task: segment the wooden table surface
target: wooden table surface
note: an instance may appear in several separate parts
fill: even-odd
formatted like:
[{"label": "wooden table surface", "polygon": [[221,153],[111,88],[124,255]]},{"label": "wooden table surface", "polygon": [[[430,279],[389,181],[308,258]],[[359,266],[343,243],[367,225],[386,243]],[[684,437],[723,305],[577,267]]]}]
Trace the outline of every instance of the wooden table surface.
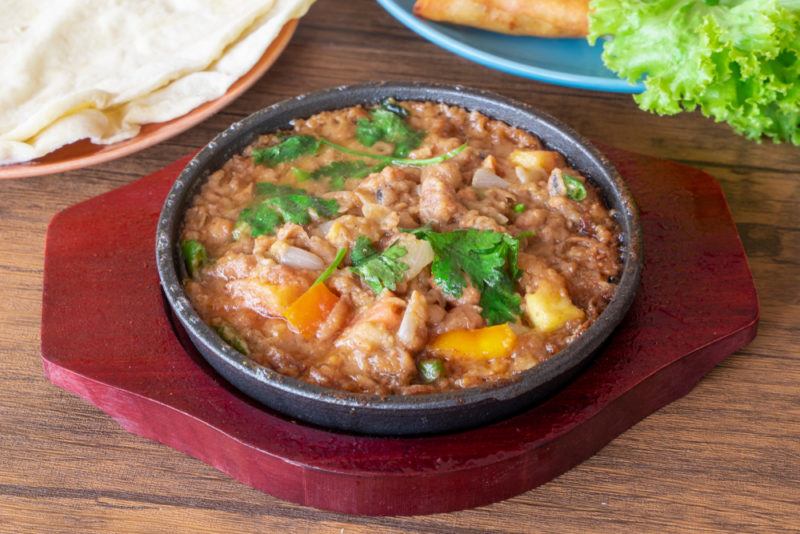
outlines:
[{"label": "wooden table surface", "polygon": [[[750,142],[695,114],[662,119],[639,111],[630,97],[560,88],[508,76],[455,57],[410,33],[370,0],[321,0],[302,22],[291,44],[272,70],[238,101],[197,127],[165,143],[119,161],[60,175],[0,182],[0,508],[0,532],[278,532],[467,532],[714,531],[761,532],[800,531],[800,149]],[[126,433],[104,413],[49,384],[42,376],[39,349],[43,246],[47,223],[54,213],[70,205],[135,180],[197,148],[230,123],[285,97],[344,83],[370,80],[412,80],[454,82],[490,90],[531,103],[563,120],[593,140],[698,167],[717,177],[726,193],[747,250],[761,301],[762,319],[757,340],[710,373],[692,393],[636,425],[582,465],[539,488],[495,505],[457,513],[405,518],[358,518],[323,512],[283,502],[234,481],[205,464],[166,447]]]}]

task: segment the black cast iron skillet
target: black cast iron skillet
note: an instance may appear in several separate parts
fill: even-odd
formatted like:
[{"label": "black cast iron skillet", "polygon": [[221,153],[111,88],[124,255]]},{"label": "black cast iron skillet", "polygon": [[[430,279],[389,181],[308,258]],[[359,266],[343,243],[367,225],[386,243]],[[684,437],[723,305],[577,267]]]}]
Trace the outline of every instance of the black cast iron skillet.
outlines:
[{"label": "black cast iron skillet", "polygon": [[[624,317],[635,296],[642,266],[642,246],[637,209],[628,189],[612,165],[591,144],[557,120],[526,105],[491,93],[454,86],[411,83],[374,83],[362,85],[340,87],[304,95],[272,105],[232,125],[216,137],[190,161],[173,186],[166,200],[158,223],[156,251],[158,270],[165,295],[176,316],[201,354],[225,378],[244,393],[270,407],[292,417],[326,427],[353,432],[384,435],[407,435],[444,432],[480,425],[513,413],[541,399],[573,377],[586,363]],[[184,213],[199,185],[230,158],[239,153],[260,134],[290,127],[293,118],[306,118],[319,112],[363,104],[374,104],[390,97],[400,100],[435,101],[479,111],[488,116],[528,131],[540,138],[547,147],[565,155],[571,166],[579,170],[601,189],[622,230],[623,248],[623,268],[616,294],[596,322],[572,344],[550,359],[503,384],[433,394],[383,397],[345,392],[316,386],[278,373],[253,361],[227,345],[195,312],[183,291],[181,281],[186,275],[180,255],[179,235]]]}]

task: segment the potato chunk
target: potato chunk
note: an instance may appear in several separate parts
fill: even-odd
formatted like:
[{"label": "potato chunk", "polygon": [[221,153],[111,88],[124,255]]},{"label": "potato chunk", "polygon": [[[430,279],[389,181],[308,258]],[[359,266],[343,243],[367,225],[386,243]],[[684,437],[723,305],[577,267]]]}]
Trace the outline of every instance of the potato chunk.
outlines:
[{"label": "potato chunk", "polygon": [[572,320],[582,320],[585,316],[584,312],[573,304],[565,289],[559,287],[548,280],[541,280],[536,291],[526,295],[525,300],[526,313],[535,329],[541,333],[549,333],[559,329]]},{"label": "potato chunk", "polygon": [[528,150],[516,149],[509,155],[509,159],[513,164],[532,171],[539,170],[543,170],[545,175],[549,175],[553,169],[565,166],[565,162],[562,156],[558,153],[553,151],[535,150]]}]

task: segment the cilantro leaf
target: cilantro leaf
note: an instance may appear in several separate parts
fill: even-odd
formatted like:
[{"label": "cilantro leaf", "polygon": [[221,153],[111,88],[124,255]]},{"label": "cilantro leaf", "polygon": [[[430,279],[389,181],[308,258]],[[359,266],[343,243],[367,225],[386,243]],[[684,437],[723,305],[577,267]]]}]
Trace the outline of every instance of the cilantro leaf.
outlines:
[{"label": "cilantro leaf", "polygon": [[[260,195],[269,197],[264,202],[278,209],[284,216],[287,222],[296,222],[300,224],[306,224],[310,219],[306,219],[308,210],[314,210],[320,217],[331,217],[337,214],[339,206],[336,200],[317,197],[302,189],[284,185],[263,182],[256,184],[256,192]],[[297,222],[301,220],[306,222]]]},{"label": "cilantro leaf", "polygon": [[272,234],[277,226],[282,224],[282,217],[270,207],[264,204],[256,204],[258,205],[243,209],[240,213],[235,227],[238,231],[238,235],[241,235],[242,231],[245,227],[249,227],[250,235],[256,237],[266,234]]},{"label": "cilantro leaf", "polygon": [[263,204],[273,208],[277,211],[286,222],[302,225],[308,224],[311,220],[308,210],[311,206],[311,198],[304,195],[288,195],[265,200]]},{"label": "cilantro leaf", "polygon": [[374,172],[380,172],[388,163],[379,163],[375,165],[371,165],[362,160],[349,160],[347,161],[335,161],[318,169],[311,174],[311,178],[316,180],[328,177],[330,181],[331,188],[337,190],[343,189],[345,180],[350,178],[357,179],[363,178]]},{"label": "cilantro leaf", "polygon": [[356,274],[378,295],[384,289],[395,290],[397,285],[404,277],[405,271],[409,268],[407,264],[398,260],[407,254],[406,248],[396,244],[391,246],[381,253],[376,250],[367,237],[359,236],[356,241],[351,252],[351,270]]},{"label": "cilantro leaf", "polygon": [[354,156],[368,158],[379,161],[387,165],[412,166],[419,167],[441,163],[457,156],[468,148],[468,143],[465,143],[443,154],[429,158],[419,159],[403,158],[395,156],[386,156],[353,149],[333,142],[321,137],[320,142],[342,153]]},{"label": "cilantro leaf", "polygon": [[485,287],[481,294],[480,305],[482,309],[481,313],[489,325],[492,325],[515,321],[520,314],[521,297],[515,289],[513,284],[508,279],[504,279],[495,286],[489,286]]},{"label": "cilantro leaf", "polygon": [[336,271],[344,259],[348,251],[347,247],[343,247],[338,249],[337,253],[333,261],[318,277],[313,283],[312,285],[323,283]]},{"label": "cilantro leaf", "polygon": [[316,154],[320,147],[321,143],[317,138],[307,135],[294,135],[284,139],[276,145],[264,148],[257,148],[252,151],[252,157],[255,163],[272,167],[280,163],[294,160],[302,156]]},{"label": "cilantro leaf", "polygon": [[262,198],[255,204],[241,211],[236,226],[240,230],[245,223],[249,228],[251,236],[256,237],[274,232],[275,228],[286,222],[301,224],[308,224],[311,220],[310,210],[314,212],[319,216],[329,218],[337,214],[339,207],[335,199],[323,199],[310,194],[304,190],[284,185],[263,182],[256,184],[256,192]]},{"label": "cilantro leaf", "polygon": [[357,178],[365,176],[367,171],[372,167],[365,162],[360,160],[354,161],[335,161],[318,169],[312,173],[312,178],[317,179],[328,177],[332,178],[337,177],[348,177]]},{"label": "cilantro leaf", "polygon": [[267,182],[260,182],[255,184],[256,194],[270,197],[294,194],[307,194],[306,190],[286,185]]},{"label": "cilantro leaf", "polygon": [[361,265],[374,256],[378,254],[368,238],[365,236],[359,236],[353,246],[351,253],[351,265],[355,267]]},{"label": "cilantro leaf", "polygon": [[418,238],[427,240],[433,248],[435,255],[431,268],[432,275],[437,285],[447,294],[457,298],[461,296],[467,284],[465,273],[469,278],[471,284],[481,292],[480,304],[482,308],[482,315],[489,325],[514,321],[520,314],[521,298],[515,288],[515,282],[522,275],[518,265],[519,240],[507,234],[486,230],[467,229],[441,233],[426,227],[409,231]]},{"label": "cilantro leaf", "polygon": [[[279,144],[265,148],[253,149],[252,156],[255,163],[271,166],[298,158],[304,155],[312,155],[317,153],[321,146],[326,145],[341,153],[353,156],[379,161],[370,172],[377,172],[387,165],[416,166],[424,166],[437,164],[457,156],[467,148],[467,143],[438,156],[421,159],[413,159],[402,157],[396,153],[390,156],[372,153],[353,149],[336,143],[324,138],[317,138],[307,135],[296,135],[283,139]],[[291,171],[296,178],[301,181],[310,178],[312,174],[294,166]],[[327,166],[326,173],[341,173],[344,168],[339,162],[334,162],[331,166]],[[359,167],[354,170],[362,172],[361,164],[367,165],[367,162],[352,162]],[[418,146],[424,136],[424,132],[416,132],[420,134],[418,142],[409,151]]]},{"label": "cilantro leaf", "polygon": [[381,103],[381,107],[389,111],[398,115],[403,118],[407,118],[409,115],[409,111],[405,108],[399,104],[392,98],[388,98]]},{"label": "cilantro leaf", "polygon": [[[370,110],[370,119],[359,119],[357,123],[356,136],[359,142],[365,146],[372,147],[377,141],[384,141],[394,145],[393,155],[402,158],[406,156],[420,145],[425,136],[424,132],[415,130],[406,123],[405,118],[408,113],[404,108],[392,103],[385,103],[380,107]],[[400,112],[401,108],[406,113]]]},{"label": "cilantro leaf", "polygon": [[290,170],[293,176],[297,182],[301,182],[306,181],[312,178],[312,173],[300,168],[296,167],[292,167]]}]

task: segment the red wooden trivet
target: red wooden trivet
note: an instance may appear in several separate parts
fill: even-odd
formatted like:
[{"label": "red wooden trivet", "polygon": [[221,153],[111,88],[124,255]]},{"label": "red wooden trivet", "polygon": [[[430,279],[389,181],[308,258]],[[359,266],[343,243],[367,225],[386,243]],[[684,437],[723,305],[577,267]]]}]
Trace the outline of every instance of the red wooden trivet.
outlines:
[{"label": "red wooden trivet", "polygon": [[721,190],[714,179],[698,170],[614,149],[606,149],[639,201],[644,229],[646,263],[640,291],[630,313],[591,366],[573,382],[540,405],[502,422],[460,433],[425,438],[374,438],[331,432],[291,421],[245,398],[217,376],[193,350],[184,348],[173,330],[160,290],[154,262],[155,225],[162,203],[176,175],[186,163],[186,158],[134,183],[69,208],[53,217],[47,236],[43,297],[42,352],[45,375],[55,384],[86,399],[116,419],[126,430],[158,441],[200,459],[248,485],[293,502],[339,512],[373,515],[425,514],[474,507],[511,497],[552,479],[591,456],[620,433],[659,408],[689,392],[704,374],[755,336],[758,318],[757,298],[742,246]]}]

